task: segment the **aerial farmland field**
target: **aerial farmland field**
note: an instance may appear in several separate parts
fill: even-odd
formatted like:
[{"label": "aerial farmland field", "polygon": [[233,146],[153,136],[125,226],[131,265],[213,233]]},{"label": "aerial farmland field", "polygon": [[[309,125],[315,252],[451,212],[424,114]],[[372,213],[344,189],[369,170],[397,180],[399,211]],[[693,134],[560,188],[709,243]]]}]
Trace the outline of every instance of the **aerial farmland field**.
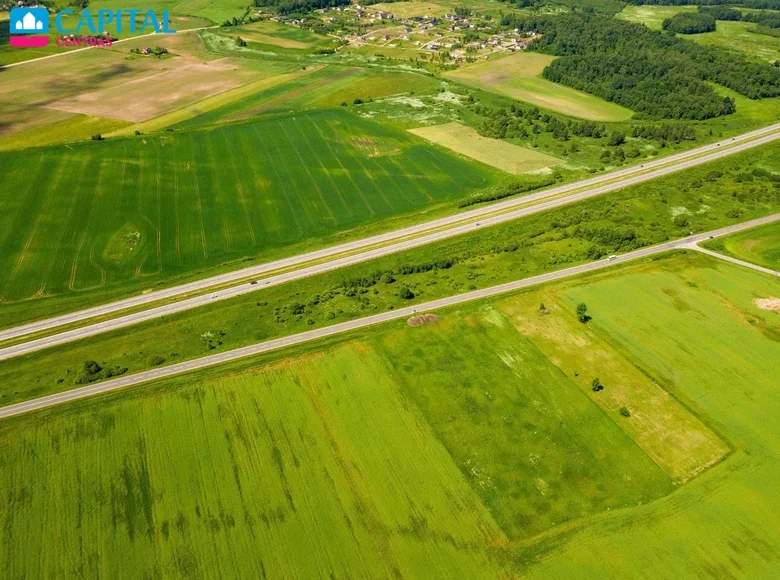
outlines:
[{"label": "aerial farmland field", "polygon": [[2,273],[2,300],[7,302],[41,296],[96,289],[151,276],[158,279],[329,233],[461,197],[496,180],[489,168],[456,158],[415,138],[339,111],[333,111],[194,132],[135,137],[116,141],[2,153],[8,187],[20,194],[5,201],[2,253],[8,258]]},{"label": "aerial farmland field", "polygon": [[[151,0],[137,10],[118,0],[0,0],[0,579],[47,578],[341,580],[770,580],[780,569],[780,164],[780,20],[773,0],[713,6],[630,5],[614,0],[387,0]],[[661,31],[663,20],[681,12],[672,32]]]},{"label": "aerial farmland field", "polygon": [[469,65],[452,72],[445,73],[446,77],[475,87],[505,95],[571,116],[600,121],[620,121],[629,119],[633,113],[628,109],[547,80],[541,77],[542,70],[555,58],[541,54],[523,52]]},{"label": "aerial farmland field", "polygon": [[[6,450],[0,462],[0,484],[11,499],[0,508],[3,533],[27,538],[22,544],[3,543],[0,569],[6,577],[45,576],[79,569],[84,575],[103,573],[115,578],[132,576],[135,569],[152,576],[207,576],[215,569],[234,576],[320,578],[349,575],[455,577],[499,570],[491,552],[507,540],[419,413],[398,391],[380,355],[356,345],[274,364],[258,372],[243,373],[197,384],[181,384],[167,395],[153,394],[121,402],[109,409],[87,406],[50,417],[44,428],[28,430],[24,423],[0,425],[0,437]],[[20,459],[31,452],[47,456],[22,477]],[[55,537],[60,548],[43,558],[32,557],[41,543]],[[87,514],[72,508],[82,503],[91,505]],[[90,557],[82,559],[79,546],[87,544]]]},{"label": "aerial farmland field", "polygon": [[[780,38],[762,34],[756,30],[756,24],[749,22],[730,21],[718,20],[716,31],[698,34],[689,35],[692,41],[706,45],[717,46],[729,50],[739,51],[751,58],[773,62],[780,58]],[[639,22],[651,28],[660,30],[663,20],[681,12],[690,12],[695,10],[690,6],[627,6],[616,17],[634,22]]]},{"label": "aerial farmland field", "polygon": [[[780,294],[780,284],[768,276],[689,253],[553,285],[519,295],[442,312],[425,326],[391,325],[371,335],[240,364],[226,374],[220,369],[117,395],[99,405],[90,401],[2,423],[2,481],[12,500],[0,514],[2,528],[25,541],[3,544],[5,572],[10,575],[45,575],[74,567],[120,573],[118,565],[185,576],[219,567],[238,573],[278,575],[282,569],[298,577],[326,577],[341,570],[393,570],[410,575],[500,577],[515,568],[530,576],[573,573],[599,578],[605,560],[625,578],[640,578],[647,568],[660,576],[690,577],[690,566],[715,561],[721,570],[747,569],[759,577],[776,563],[778,546],[772,530],[775,490],[770,457],[779,445],[772,426],[776,412],[770,378],[778,374],[778,316],[753,305],[752,295]],[[42,531],[56,523],[60,549],[45,558],[32,558]],[[593,351],[593,341],[611,361],[607,372],[579,359]],[[594,318],[585,326],[572,314],[579,301],[586,301]],[[569,335],[563,353],[548,339],[564,328]],[[22,457],[35,456],[38,464],[20,476]],[[590,391],[592,373],[600,372],[605,390]],[[91,558],[81,559],[78,546],[88,538]],[[617,397],[631,413],[623,417],[610,402]],[[94,507],[82,515],[68,507],[84,502]],[[737,541],[749,524],[752,544]],[[649,438],[641,424],[657,425]],[[53,484],[60,491],[55,497],[45,492]]]}]

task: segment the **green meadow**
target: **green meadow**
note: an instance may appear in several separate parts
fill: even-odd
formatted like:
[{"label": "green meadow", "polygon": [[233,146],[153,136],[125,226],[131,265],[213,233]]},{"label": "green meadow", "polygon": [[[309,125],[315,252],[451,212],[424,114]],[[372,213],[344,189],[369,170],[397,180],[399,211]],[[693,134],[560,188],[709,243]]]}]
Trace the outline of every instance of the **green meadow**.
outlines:
[{"label": "green meadow", "polygon": [[554,57],[538,53],[523,52],[468,65],[454,71],[445,73],[444,77],[472,86],[533,104],[568,116],[584,118],[589,120],[618,122],[630,119],[633,111],[593,96],[547,80],[541,76],[542,71],[553,61]]},{"label": "green meadow", "polygon": [[735,258],[772,269],[780,271],[780,223],[777,222],[709,241],[701,245],[705,247]]},{"label": "green meadow", "polygon": [[[490,301],[438,312],[439,319],[415,328],[402,321],[340,339],[4,421],[0,426],[0,481],[9,499],[0,509],[0,539],[3,573],[11,578],[66,575],[157,576],[379,577],[603,578],[605,569],[622,578],[699,578],[703,569],[715,577],[769,577],[780,561],[775,454],[779,446],[775,378],[780,372],[780,317],[755,307],[752,298],[780,293],[778,280],[700,254],[680,253]],[[575,320],[575,305],[585,301],[593,318],[585,326]],[[59,548],[41,555],[39,546],[55,537]],[[601,375],[604,391],[589,389],[593,372]],[[593,348],[604,354],[608,369],[599,369]],[[626,417],[611,406],[617,401],[631,411]]]},{"label": "green meadow", "polygon": [[[756,23],[736,21],[726,21],[718,20],[716,24],[716,30],[712,32],[677,36],[702,44],[739,52],[748,57],[757,60],[773,62],[780,57],[780,39],[756,32]],[[627,6],[615,16],[620,19],[644,24],[652,29],[661,30],[663,20],[682,12],[693,12],[697,9],[692,6],[647,6]]]},{"label": "green meadow", "polygon": [[[555,293],[560,308],[568,310],[585,301],[593,318],[588,325],[712,428],[735,449],[728,458],[665,498],[631,510],[600,515],[559,535],[552,534],[526,549],[517,561],[529,578],[603,578],[606,569],[613,578],[772,578],[780,562],[780,544],[776,523],[780,515],[776,459],[779,447],[777,379],[780,374],[780,315],[754,305],[753,299],[780,295],[780,282],[768,276],[697,254],[687,254],[560,286]],[[604,380],[606,393],[611,385]]]},{"label": "green meadow", "polygon": [[[379,355],[367,349],[354,347],[282,362],[250,372],[202,382],[180,381],[171,391],[124,399],[108,407],[96,401],[55,412],[28,428],[27,422],[2,422],[0,435],[5,451],[0,461],[0,483],[7,499],[0,510],[0,570],[4,577],[86,576],[207,578],[215,576],[254,578],[413,577],[455,578],[497,574],[490,550],[506,540],[418,411],[399,392]],[[55,541],[58,547],[41,556],[40,545]]]},{"label": "green meadow", "polygon": [[413,137],[339,110],[285,117],[258,123],[239,124],[202,131],[136,137],[120,140],[0,153],[6,189],[17,193],[0,201],[0,251],[5,258],[0,273],[0,300],[6,303],[33,298],[110,289],[124,283],[124,289],[151,285],[175,276],[343,230],[463,197],[495,182],[497,174],[488,167],[465,161]]}]

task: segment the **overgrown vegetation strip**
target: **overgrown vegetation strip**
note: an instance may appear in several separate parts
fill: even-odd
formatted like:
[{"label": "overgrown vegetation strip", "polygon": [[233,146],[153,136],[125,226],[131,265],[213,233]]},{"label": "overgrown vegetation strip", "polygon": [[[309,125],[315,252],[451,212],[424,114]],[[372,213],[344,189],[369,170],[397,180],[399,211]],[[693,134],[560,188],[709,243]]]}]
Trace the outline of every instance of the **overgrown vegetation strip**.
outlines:
[{"label": "overgrown vegetation strip", "polygon": [[77,400],[147,382],[283,348],[413,315],[422,310],[430,311],[502,294],[543,283],[583,274],[680,248],[685,248],[715,236],[721,236],[780,220],[780,213],[708,232],[637,250],[618,256],[491,287],[358,319],[217,354],[131,375],[76,389],[0,408],[0,419]]},{"label": "overgrown vegetation strip", "polygon": [[[172,299],[201,291],[213,292],[215,287],[262,276],[273,276],[281,269],[286,270],[310,263],[315,264],[333,258],[330,268],[313,270],[314,266],[307,267],[301,277],[396,252],[499,223],[618,189],[657,177],[671,171],[677,171],[772,141],[780,137],[780,123],[733,138],[662,159],[601,176],[465,212],[363,239],[231,272],[191,283],[149,293],[85,310],[0,331],[0,342],[11,341],[32,334],[51,331],[59,327]],[[233,287],[230,294],[224,293],[211,300],[222,299],[242,294],[258,287],[245,283],[240,287]],[[194,307],[194,299],[178,302],[181,307],[176,311]],[[159,311],[159,305],[150,318],[175,310]],[[599,188],[588,191],[588,187],[600,183],[605,184]],[[354,255],[362,250],[368,254],[359,259]],[[551,200],[546,203],[535,205],[539,200]],[[281,282],[277,280],[268,280],[269,284]],[[201,303],[209,297],[199,296]],[[101,326],[100,332],[107,330],[108,326]],[[288,281],[296,278],[288,277],[281,281]],[[384,245],[395,241],[393,247]],[[623,176],[634,176],[622,181]]]}]

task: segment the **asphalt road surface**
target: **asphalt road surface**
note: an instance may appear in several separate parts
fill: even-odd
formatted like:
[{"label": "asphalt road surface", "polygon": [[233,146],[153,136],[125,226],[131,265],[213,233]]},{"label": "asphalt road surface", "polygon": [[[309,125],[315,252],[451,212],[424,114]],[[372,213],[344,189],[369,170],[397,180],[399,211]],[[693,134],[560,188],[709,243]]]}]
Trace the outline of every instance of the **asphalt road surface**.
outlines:
[{"label": "asphalt road surface", "polygon": [[[598,270],[675,249],[686,248],[709,252],[700,248],[695,244],[715,236],[720,236],[780,220],[780,213],[770,216],[638,250],[615,257],[543,274],[516,281],[387,312],[252,345],[213,355],[139,373],[0,408],[0,419],[73,401],[176,375],[315,340],[397,319],[498,295],[531,286]],[[736,260],[741,264],[763,270],[759,267]]]},{"label": "asphalt road surface", "polygon": [[[0,360],[7,359],[205,305],[276,285],[381,257],[590,198],[730,155],[780,138],[780,123],[756,131],[669,157],[575,183],[508,200],[487,206],[355,241],[243,269],[64,315],[0,331],[0,341],[19,338],[34,333],[145,305],[195,292],[203,292],[214,286],[265,274],[283,268],[298,267],[288,272],[269,276],[254,284],[247,282],[163,305],[0,349]],[[318,264],[306,266],[307,262],[327,260]],[[344,256],[345,252],[359,252]]]},{"label": "asphalt road surface", "polygon": [[763,273],[780,277],[780,272],[748,262],[743,261],[732,257],[709,250],[701,247],[695,243],[691,243],[688,247],[716,258],[738,265],[752,269]]}]

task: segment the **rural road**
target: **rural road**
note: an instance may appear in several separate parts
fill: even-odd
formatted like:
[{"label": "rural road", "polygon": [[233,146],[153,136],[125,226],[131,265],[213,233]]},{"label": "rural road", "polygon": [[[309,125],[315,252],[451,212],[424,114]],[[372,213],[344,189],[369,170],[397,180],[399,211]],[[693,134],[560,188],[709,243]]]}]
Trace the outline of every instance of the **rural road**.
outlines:
[{"label": "rural road", "polygon": [[676,249],[695,249],[702,251],[696,244],[715,236],[720,236],[780,220],[780,213],[770,216],[638,250],[618,256],[613,260],[601,260],[458,295],[440,299],[322,328],[264,342],[213,355],[139,373],[67,391],[0,408],[1,419],[121,389],[150,381],[204,368],[346,332],[414,315],[419,312],[427,312],[479,299],[483,299],[535,285],[607,268],[614,265]]},{"label": "rural road", "polygon": [[[207,292],[210,287],[238,282],[235,286],[191,297],[56,334],[0,349],[0,361],[17,356],[227,299],[261,289],[385,256],[593,197],[708,162],[780,139],[780,123],[740,136],[665,158],[574,183],[507,200],[486,206],[377,235],[169,288],[0,331],[0,341],[11,340],[65,325],[84,322],[91,318],[108,315],[197,292]],[[245,279],[264,275],[268,276],[254,285]],[[281,269],[292,269],[278,274],[272,273]]]},{"label": "rural road", "polygon": [[737,265],[755,270],[767,274],[780,277],[780,272],[748,262],[744,261],[700,247],[697,243],[690,243],[687,248],[692,249],[711,256]]}]

